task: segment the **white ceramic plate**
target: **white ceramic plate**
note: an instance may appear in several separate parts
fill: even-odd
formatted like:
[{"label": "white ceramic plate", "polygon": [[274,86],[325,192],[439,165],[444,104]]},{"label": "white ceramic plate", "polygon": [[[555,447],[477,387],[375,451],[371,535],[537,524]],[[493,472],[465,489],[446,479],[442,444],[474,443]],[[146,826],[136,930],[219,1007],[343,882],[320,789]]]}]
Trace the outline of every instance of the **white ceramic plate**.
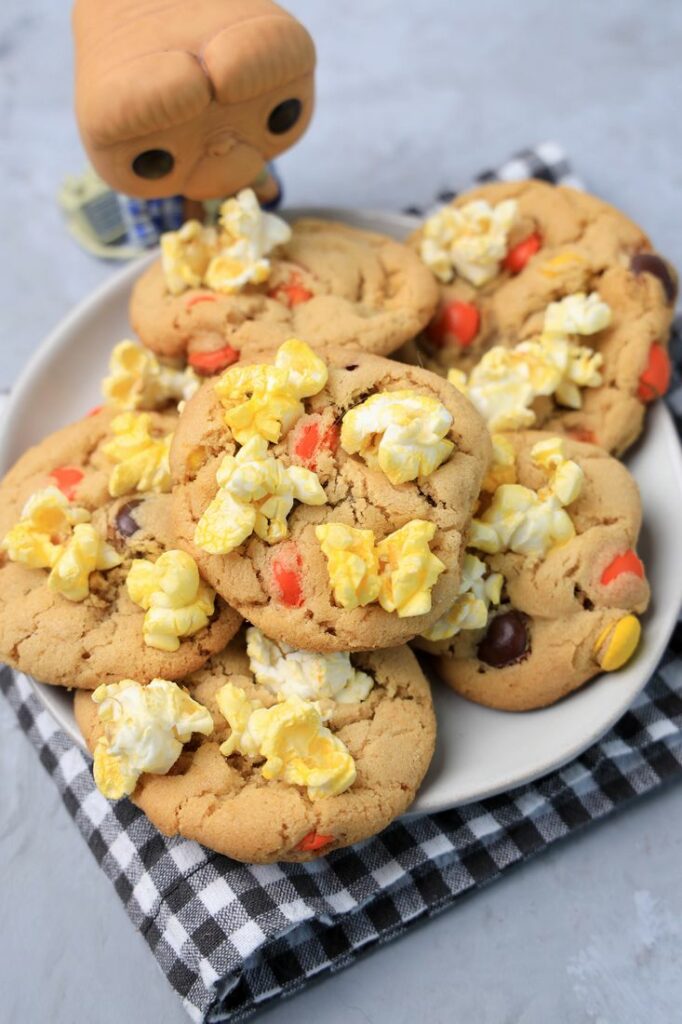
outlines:
[{"label": "white ceramic plate", "polygon": [[[673,422],[661,403],[649,413],[646,436],[627,460],[642,492],[645,526],[639,547],[652,585],[653,604],[645,619],[644,638],[636,658],[623,671],[603,677],[553,707],[539,711],[514,715],[486,709],[462,700],[441,684],[433,683],[439,731],[435,760],[410,813],[435,812],[490,796],[539,777],[574,758],[606,732],[626,710],[652,674],[673,629],[682,596],[682,546],[679,542],[679,511],[682,506],[682,460]],[[3,473],[27,447],[61,425],[77,418],[100,401],[99,385],[113,344],[129,334],[127,308],[131,285],[148,261],[147,257],[120,272],[71,313],[37,351],[12,394],[0,437],[0,469]],[[411,217],[374,212],[302,209],[288,212],[291,217],[304,214],[330,217],[401,238],[416,225]],[[82,744],[73,716],[71,695],[64,691],[34,682],[36,694],[70,736]]]}]

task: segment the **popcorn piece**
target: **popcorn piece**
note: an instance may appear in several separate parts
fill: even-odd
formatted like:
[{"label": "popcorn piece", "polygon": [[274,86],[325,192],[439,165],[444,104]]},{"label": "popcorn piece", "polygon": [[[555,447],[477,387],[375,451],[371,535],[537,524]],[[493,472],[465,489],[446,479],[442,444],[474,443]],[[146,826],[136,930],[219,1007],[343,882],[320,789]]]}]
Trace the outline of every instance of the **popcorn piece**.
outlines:
[{"label": "popcorn piece", "polygon": [[410,390],[377,393],[344,415],[341,436],[341,446],[350,454],[359,453],[369,466],[381,469],[392,483],[396,485],[429,475],[448,458],[454,448],[453,442],[444,439],[453,422],[453,418],[442,403],[435,399]]},{"label": "popcorn piece", "polygon": [[219,229],[203,226],[197,221],[189,221],[178,231],[165,233],[161,239],[162,263],[167,289],[175,296],[188,289],[205,285],[212,290],[228,294],[238,292],[248,283],[261,284],[269,278],[271,266],[267,256],[275,247],[289,241],[292,229],[282,219],[261,209],[253,190],[245,189],[223,203],[220,210]]},{"label": "popcorn piece", "polygon": [[610,325],[612,318],[611,309],[608,304],[602,301],[598,293],[594,292],[588,296],[584,293],[575,293],[549,305],[545,313],[543,333],[564,335],[575,334],[588,336],[599,332]]},{"label": "popcorn piece", "polygon": [[69,600],[76,602],[83,601],[90,594],[89,577],[93,572],[108,570],[121,564],[122,559],[113,547],[107,544],[90,523],[78,523],[53,566],[48,581],[49,587]]},{"label": "popcorn piece", "polygon": [[163,553],[155,563],[145,559],[133,559],[126,583],[129,597],[146,612],[143,628],[144,640],[147,646],[171,653],[179,649],[181,638],[192,636],[207,626],[214,611],[215,593],[201,578],[195,560],[188,554],[179,550],[170,550]]},{"label": "popcorn piece", "polygon": [[296,649],[283,642],[276,642],[269,639],[255,627],[251,627],[246,631],[247,647],[251,670],[257,682],[266,687],[280,699],[296,696],[304,700],[332,699],[340,703],[356,703],[366,699],[374,684],[370,675],[352,667],[349,654],[340,652],[324,654]]},{"label": "popcorn piece", "polygon": [[449,611],[436,622],[431,628],[423,634],[424,638],[431,641],[438,641],[451,638],[463,630],[483,629],[488,623],[490,605],[498,606],[500,602],[504,578],[500,573],[489,573],[487,564],[469,552],[464,559],[459,594]]},{"label": "popcorn piece", "polygon": [[0,545],[0,549],[6,551],[10,561],[22,563],[30,568],[52,569],[64,551],[64,545],[71,535],[74,525],[90,521],[90,514],[87,510],[71,505],[63,493],[56,486],[50,486],[32,494],[23,507],[20,520],[7,534]]},{"label": "popcorn piece", "polygon": [[113,440],[102,446],[103,453],[118,464],[111,473],[109,481],[109,492],[114,498],[134,491],[168,493],[171,489],[171,476],[169,462],[169,455],[173,434],[160,437],[152,436],[151,418],[148,413],[125,412],[112,421]]},{"label": "popcorn piece", "polygon": [[200,386],[200,380],[191,368],[179,370],[161,364],[153,353],[132,341],[124,340],[113,348],[109,365],[110,375],[102,381],[102,390],[105,398],[109,404],[125,411],[158,408],[171,401],[178,402],[189,400]]},{"label": "popcorn piece", "polygon": [[238,444],[247,444],[255,435],[275,444],[289,430],[305,410],[300,399],[317,394],[326,384],[328,377],[327,365],[305,343],[296,339],[290,339],[279,347],[274,363],[230,367],[221,376],[214,388],[226,410],[225,421]]},{"label": "popcorn piece", "polygon": [[575,528],[564,507],[576,500],[582,490],[583,472],[577,464],[566,458],[564,439],[554,438],[536,444],[531,452],[532,461],[551,475],[548,484],[537,492],[518,484],[502,484],[495,492],[490,506],[482,516],[472,521],[469,538],[470,546],[489,553],[495,553],[507,550],[522,554],[544,557],[552,547],[565,543],[575,534]]},{"label": "popcorn piece", "polygon": [[396,611],[399,617],[409,617],[428,613],[431,609],[431,591],[439,576],[445,569],[444,563],[430,552],[429,544],[435,534],[436,524],[420,520],[413,520],[381,541],[377,546],[381,587],[379,595],[379,603],[388,612]]},{"label": "popcorn piece", "polygon": [[286,467],[268,451],[267,441],[256,434],[235,456],[225,455],[217,472],[218,492],[200,519],[195,532],[195,543],[204,550],[214,554],[226,554],[235,549],[253,532],[271,545],[288,537],[287,517],[295,500],[310,505],[324,505],[327,499],[315,472],[296,466]]},{"label": "popcorn piece", "polygon": [[265,761],[260,770],[266,780],[280,780],[288,784],[305,787],[311,800],[338,795],[348,789],[356,779],[355,763],[345,745],[326,727],[318,706],[294,695],[266,710],[250,700],[238,687],[228,683],[217,692],[217,704],[232,731],[228,740],[221,745],[220,751],[226,758],[236,751],[248,757],[264,757]]},{"label": "popcorn piece", "polygon": [[443,284],[451,281],[456,272],[477,287],[486,283],[496,276],[507,253],[508,236],[517,215],[517,204],[515,200],[506,200],[493,207],[485,200],[475,200],[459,208],[446,206],[427,219],[424,225],[420,254],[423,261]]},{"label": "popcorn piece", "polygon": [[341,523],[330,523],[316,527],[316,536],[328,561],[328,574],[335,601],[343,608],[352,609],[370,604],[378,598],[381,586],[379,575],[379,566],[373,531],[354,528]]},{"label": "popcorn piece", "polygon": [[97,786],[107,798],[115,800],[132,793],[142,773],[167,774],[194,732],[209,736],[213,731],[213,721],[209,711],[173,682],[155,678],[146,687],[128,678],[119,683],[99,686],[93,693],[93,700],[98,706],[98,718],[103,727],[103,736],[98,740],[94,755],[94,775]]},{"label": "popcorn piece", "polygon": [[516,483],[517,478],[516,469],[516,458],[514,446],[504,435],[494,433],[491,437],[493,452],[493,458],[480,490],[490,493],[494,492],[501,484],[510,483]]}]

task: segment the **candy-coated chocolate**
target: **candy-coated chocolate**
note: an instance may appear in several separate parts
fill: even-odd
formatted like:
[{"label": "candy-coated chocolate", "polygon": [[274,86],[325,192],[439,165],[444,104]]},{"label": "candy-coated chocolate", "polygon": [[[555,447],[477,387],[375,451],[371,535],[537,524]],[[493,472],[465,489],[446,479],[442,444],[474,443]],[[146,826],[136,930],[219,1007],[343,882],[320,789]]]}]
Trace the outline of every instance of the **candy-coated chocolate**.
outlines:
[{"label": "candy-coated chocolate", "polygon": [[225,369],[239,360],[240,353],[229,344],[216,350],[204,352],[198,351],[190,354],[188,360],[191,367],[200,375],[211,376]]},{"label": "candy-coated chocolate", "polygon": [[302,561],[294,544],[283,545],[284,550],[274,557],[272,563],[272,577],[275,591],[282,603],[290,607],[300,607],[303,603],[303,597],[301,581]]},{"label": "candy-coated chocolate", "polygon": [[626,615],[613,626],[606,627],[599,636],[595,644],[594,651],[597,662],[604,671],[614,671],[620,669],[630,660],[638,645],[641,634],[641,624],[635,615]]},{"label": "candy-coated chocolate", "polygon": [[658,343],[654,343],[650,348],[647,366],[639,378],[638,396],[643,402],[650,403],[661,397],[668,389],[670,382],[672,371],[669,355],[664,347]]},{"label": "candy-coated chocolate", "polygon": [[457,344],[464,348],[469,346],[476,336],[480,325],[480,315],[476,306],[470,303],[453,300],[445,305],[428,329],[428,336],[436,344],[442,346],[448,344],[449,339],[454,338]]},{"label": "candy-coated chocolate", "polygon": [[124,538],[128,538],[134,535],[140,528],[132,513],[136,508],[142,504],[142,500],[138,499],[129,502],[123,505],[117,512],[115,520],[118,533]]},{"label": "candy-coated chocolate", "polygon": [[327,835],[322,835],[313,831],[307,834],[301,841],[296,848],[300,852],[313,852],[321,849],[333,842],[335,836]]},{"label": "candy-coated chocolate", "polygon": [[478,645],[478,659],[493,668],[501,668],[521,660],[529,652],[530,642],[527,616],[515,610],[511,610],[492,619],[485,636]]},{"label": "candy-coated chocolate", "polygon": [[657,278],[663,287],[668,303],[672,305],[677,297],[678,287],[676,277],[669,266],[661,257],[654,253],[640,252],[633,256],[630,263],[631,270],[636,274],[647,273]]},{"label": "candy-coated chocolate", "polygon": [[643,564],[636,554],[634,550],[629,549],[625,552],[617,556],[606,568],[603,572],[601,578],[601,583],[606,586],[621,575],[625,573],[631,573],[642,579],[644,578],[644,568]]},{"label": "candy-coated chocolate", "polygon": [[513,274],[519,273],[525,266],[533,255],[539,251],[542,245],[542,238],[537,232],[532,234],[511,248],[507,254],[503,266]]},{"label": "candy-coated chocolate", "polygon": [[83,479],[84,473],[76,467],[71,467],[65,466],[56,468],[49,474],[51,478],[69,501],[74,499],[78,486]]}]

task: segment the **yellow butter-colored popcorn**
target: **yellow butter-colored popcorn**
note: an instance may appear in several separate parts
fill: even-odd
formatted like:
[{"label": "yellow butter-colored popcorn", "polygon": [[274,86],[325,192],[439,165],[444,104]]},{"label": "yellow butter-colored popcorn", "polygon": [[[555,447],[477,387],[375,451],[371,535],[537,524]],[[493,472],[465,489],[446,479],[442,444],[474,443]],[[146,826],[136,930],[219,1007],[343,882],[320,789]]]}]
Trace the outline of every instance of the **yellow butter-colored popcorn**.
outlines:
[{"label": "yellow butter-colored popcorn", "polygon": [[492,462],[481,486],[482,491],[492,493],[503,483],[517,483],[516,455],[514,447],[508,438],[500,434],[493,434],[491,437],[493,452]]},{"label": "yellow butter-colored popcorn", "polygon": [[294,695],[266,710],[250,701],[238,687],[228,683],[217,692],[217,703],[231,730],[231,734],[220,750],[227,758],[236,751],[248,757],[261,757],[266,759],[260,770],[266,780],[280,780],[288,784],[306,788],[310,800],[338,795],[348,789],[356,779],[355,763],[344,743],[326,727],[318,705]]},{"label": "yellow butter-colored popcorn", "polygon": [[449,610],[427,631],[423,634],[424,638],[431,641],[439,641],[453,637],[461,631],[480,629],[486,626],[488,622],[490,605],[496,606],[500,603],[504,578],[501,573],[490,573],[487,564],[471,553],[467,553],[464,558],[461,581],[458,596]]},{"label": "yellow butter-colored popcorn", "polygon": [[181,294],[184,290],[204,285],[212,290],[233,295],[249,283],[260,284],[268,279],[271,267],[267,256],[275,247],[289,241],[292,229],[282,219],[261,209],[253,189],[246,189],[222,203],[218,228],[204,227],[197,221],[189,221],[178,231],[165,233],[161,238],[162,266],[168,291],[175,295]]},{"label": "yellow butter-colored popcorn", "polygon": [[271,545],[288,537],[287,519],[295,500],[308,505],[324,505],[327,499],[316,473],[298,466],[286,466],[269,452],[267,443],[261,436],[254,436],[235,456],[225,455],[217,472],[218,492],[198,522],[195,534],[195,543],[204,550],[216,554],[225,554],[237,547],[253,532]]},{"label": "yellow butter-colored popcorn", "polygon": [[399,617],[409,617],[428,613],[431,609],[431,591],[439,576],[445,569],[444,563],[431,553],[429,546],[435,534],[436,524],[420,520],[412,520],[377,544],[381,587],[378,601],[387,612],[397,612]]},{"label": "yellow butter-colored popcorn", "polygon": [[280,699],[296,696],[306,700],[332,699],[339,703],[355,703],[366,699],[374,684],[370,675],[357,669],[351,664],[350,655],[344,652],[325,654],[309,651],[298,650],[283,642],[270,640],[256,626],[246,630],[247,648],[251,671],[257,683],[264,686]]},{"label": "yellow butter-colored popcorn", "polygon": [[169,456],[173,434],[157,437],[152,433],[151,418],[148,413],[125,412],[116,417],[111,424],[113,439],[101,447],[104,454],[117,464],[110,475],[109,492],[114,498],[136,491],[142,492],[153,491],[167,494],[171,489],[171,479]]},{"label": "yellow butter-colored popcorn", "polygon": [[509,233],[516,219],[518,207],[516,200],[506,200],[493,207],[486,200],[474,200],[459,208],[445,206],[427,219],[424,225],[420,251],[421,259],[443,283],[450,282],[456,273],[477,287],[486,283],[496,276],[507,253]]},{"label": "yellow butter-colored popcorn", "polygon": [[94,571],[106,571],[121,564],[122,558],[97,532],[90,523],[79,523],[74,528],[73,532],[53,566],[48,581],[49,587],[69,600],[76,602],[84,601],[90,592],[89,578]]},{"label": "yellow butter-colored popcorn", "polygon": [[392,483],[396,485],[429,475],[448,458],[454,448],[454,443],[444,438],[453,424],[453,417],[438,399],[409,390],[376,393],[344,415],[341,433],[341,446],[350,454],[359,454],[372,467],[381,469]]},{"label": "yellow butter-colored popcorn", "polygon": [[236,365],[225,370],[215,385],[216,392],[226,410],[225,421],[238,444],[247,444],[255,435],[275,444],[293,425],[305,410],[300,399],[317,394],[327,384],[328,368],[307,344],[297,339],[290,339],[278,348],[274,364]]},{"label": "yellow butter-colored popcorn", "polygon": [[141,409],[152,410],[161,407],[171,401],[180,402],[189,400],[200,386],[199,378],[190,367],[180,370],[163,365],[151,351],[131,340],[124,340],[115,346],[110,357],[109,374],[102,382],[102,391],[107,403],[124,411],[133,411]]},{"label": "yellow butter-colored popcorn", "polygon": [[156,678],[145,687],[129,678],[119,683],[99,686],[93,693],[93,700],[98,706],[98,717],[104,731],[96,745],[94,756],[94,775],[97,786],[107,798],[115,800],[132,793],[143,773],[166,774],[177,760],[184,746],[195,732],[208,736],[213,732],[213,721],[209,711],[193,699],[175,683]]},{"label": "yellow butter-colored popcorn", "polygon": [[126,581],[127,591],[132,601],[140,606],[146,613],[143,626],[144,641],[147,646],[169,652],[178,650],[181,639],[196,634],[207,626],[214,611],[216,593],[201,578],[195,560],[188,554],[179,550],[170,550],[163,553],[155,562],[145,559],[134,559]]},{"label": "yellow butter-colored popcorn", "polygon": [[580,494],[583,482],[583,472],[577,464],[566,458],[564,441],[559,437],[538,443],[530,452],[533,463],[548,472],[549,482],[537,492],[518,484],[503,484],[495,491],[491,504],[482,516],[472,521],[469,537],[469,546],[488,553],[507,551],[542,557],[553,547],[565,543],[575,535],[575,528],[565,507],[575,501]]},{"label": "yellow butter-colored popcorn", "polygon": [[342,608],[351,609],[370,604],[378,598],[380,590],[379,566],[373,531],[351,527],[341,523],[329,523],[316,527],[316,536],[327,559],[329,579],[335,600]]},{"label": "yellow butter-colored popcorn", "polygon": [[86,510],[70,504],[64,494],[56,486],[50,486],[32,494],[23,507],[20,520],[7,534],[0,545],[0,549],[6,551],[11,561],[21,563],[30,568],[52,569],[64,550],[64,545],[71,535],[74,525],[90,521],[90,513]]}]

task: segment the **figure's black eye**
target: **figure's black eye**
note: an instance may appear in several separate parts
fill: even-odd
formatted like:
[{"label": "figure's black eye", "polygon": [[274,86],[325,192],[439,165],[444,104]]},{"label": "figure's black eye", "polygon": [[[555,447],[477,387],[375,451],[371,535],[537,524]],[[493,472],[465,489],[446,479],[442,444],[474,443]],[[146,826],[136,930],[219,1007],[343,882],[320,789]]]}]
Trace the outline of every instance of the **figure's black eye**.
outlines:
[{"label": "figure's black eye", "polygon": [[275,107],[271,112],[268,119],[268,128],[271,133],[276,134],[283,134],[290,130],[300,118],[302,107],[301,101],[295,98],[291,98],[282,102]]},{"label": "figure's black eye", "polygon": [[133,160],[132,169],[138,177],[150,180],[159,179],[168,175],[174,168],[174,158],[168,151],[161,149],[151,149],[141,153]]}]

